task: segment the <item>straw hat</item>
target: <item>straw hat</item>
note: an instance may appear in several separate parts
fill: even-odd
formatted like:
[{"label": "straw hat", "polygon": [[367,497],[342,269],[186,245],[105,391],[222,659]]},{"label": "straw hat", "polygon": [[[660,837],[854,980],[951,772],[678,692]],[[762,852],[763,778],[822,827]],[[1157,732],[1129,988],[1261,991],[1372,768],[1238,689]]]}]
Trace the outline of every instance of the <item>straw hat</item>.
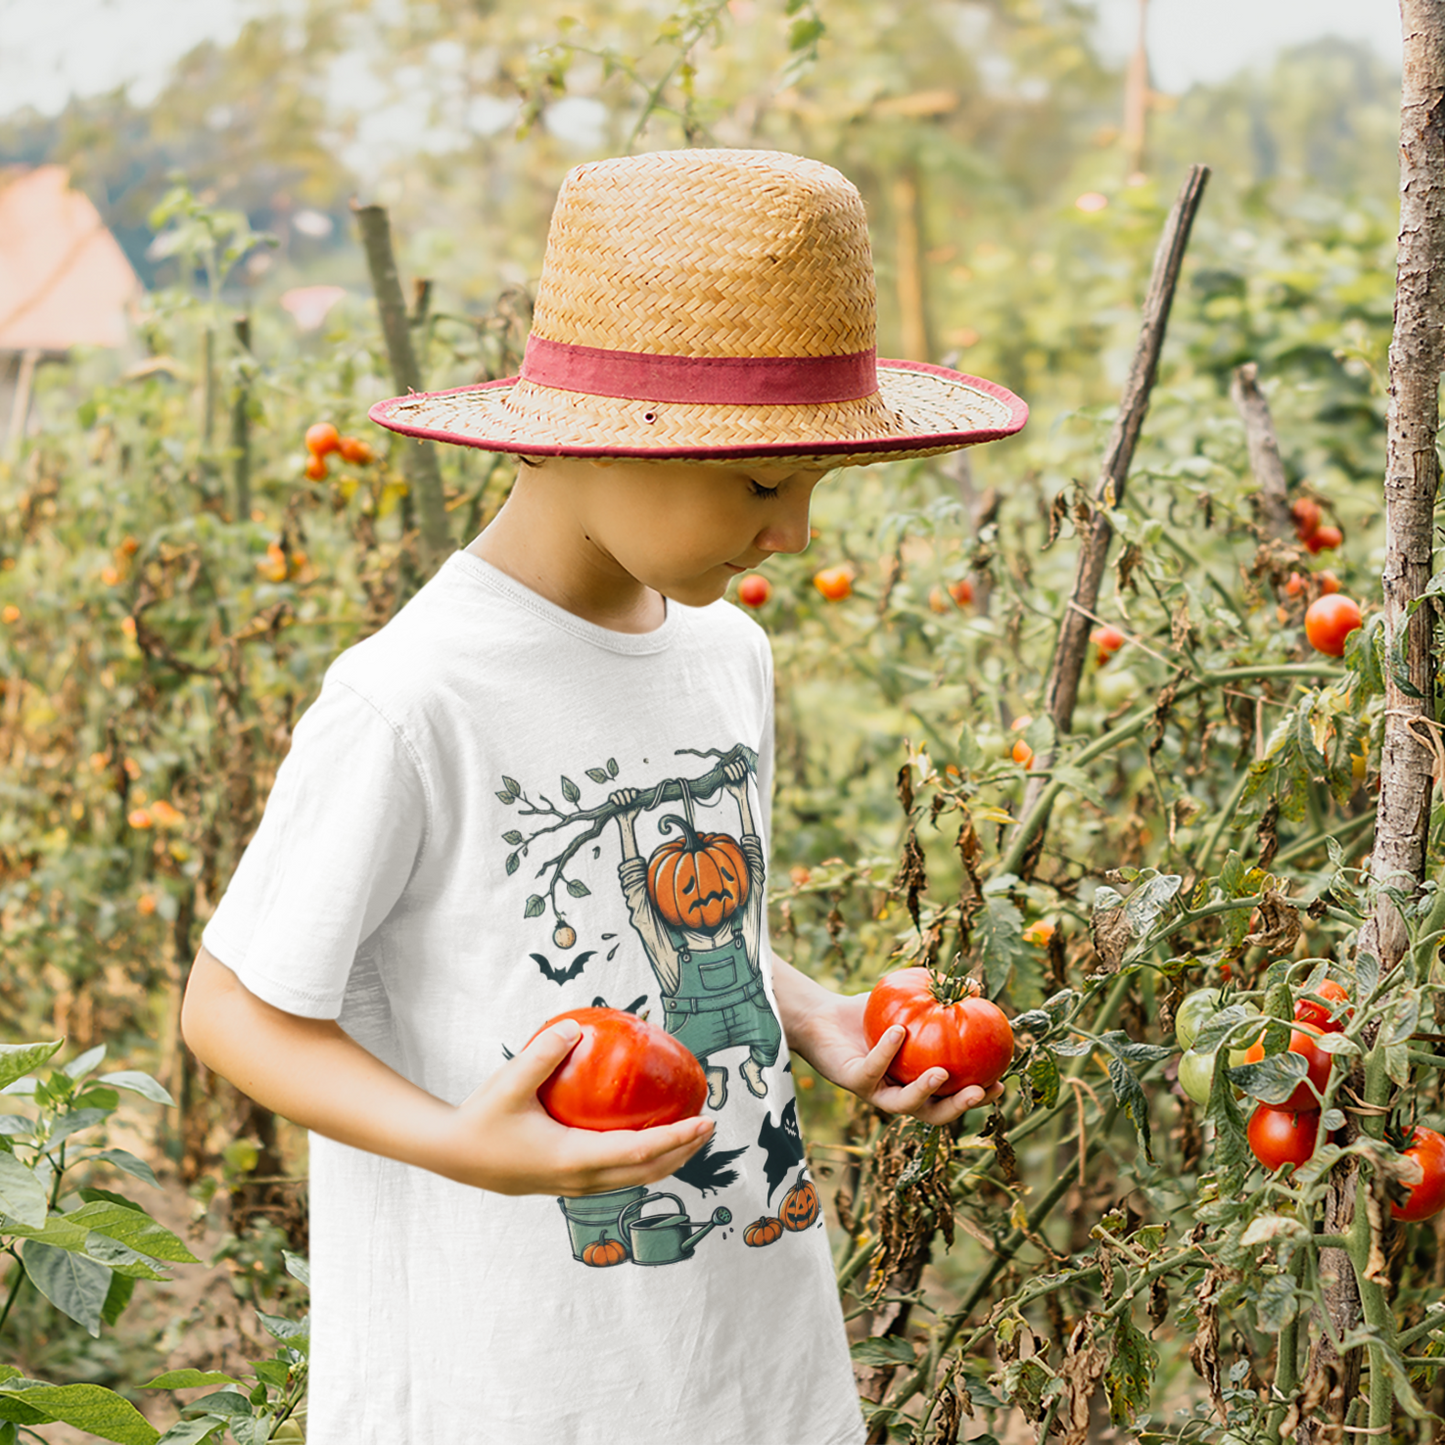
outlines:
[{"label": "straw hat", "polygon": [[521,376],[455,390],[391,398],[372,407],[371,419],[404,435],[525,454],[713,460],[788,457],[830,466],[933,454],[1013,434],[1026,423],[1027,406],[1002,386],[936,366],[875,357],[875,277],[860,193],[841,173],[817,161],[768,151],[688,149],[597,161],[568,174],[554,211]]}]

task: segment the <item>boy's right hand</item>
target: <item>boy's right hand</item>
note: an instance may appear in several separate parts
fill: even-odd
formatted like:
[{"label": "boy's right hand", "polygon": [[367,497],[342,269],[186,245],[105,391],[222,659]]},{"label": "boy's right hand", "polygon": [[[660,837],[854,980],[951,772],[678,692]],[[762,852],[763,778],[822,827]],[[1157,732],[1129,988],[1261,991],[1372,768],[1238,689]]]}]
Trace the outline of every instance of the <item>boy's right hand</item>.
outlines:
[{"label": "boy's right hand", "polygon": [[545,1111],[536,1092],[582,1037],[576,1020],[563,1020],[541,1034],[456,1107],[436,1143],[436,1171],[462,1183],[507,1195],[540,1194],[575,1197],[656,1182],[673,1173],[704,1146],[713,1133],[713,1121],[697,1117],[645,1130],[594,1131],[564,1127]]}]

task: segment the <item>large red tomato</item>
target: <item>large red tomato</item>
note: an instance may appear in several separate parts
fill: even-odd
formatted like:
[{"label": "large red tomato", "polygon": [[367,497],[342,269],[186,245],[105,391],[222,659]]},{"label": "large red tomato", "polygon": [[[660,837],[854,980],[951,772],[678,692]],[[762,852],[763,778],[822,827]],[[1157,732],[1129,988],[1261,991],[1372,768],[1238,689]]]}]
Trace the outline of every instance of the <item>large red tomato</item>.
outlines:
[{"label": "large red tomato", "polygon": [[[1293,1013],[1296,1022],[1305,1023],[1315,1026],[1323,1032],[1341,1032],[1354,1010],[1328,1007],[1310,998],[1301,998],[1295,1004]],[[1332,1005],[1347,1004],[1349,999],[1348,991],[1335,980],[1326,979],[1308,991]]]},{"label": "large red tomato", "polygon": [[[1289,1051],[1303,1055],[1307,1063],[1307,1075],[1283,1103],[1275,1107],[1288,1111],[1319,1110],[1320,1097],[1328,1081],[1332,1065],[1332,1056],[1318,1047],[1315,1041],[1322,1030],[1311,1024],[1297,1021],[1291,1032]],[[1265,1041],[1262,1037],[1246,1051],[1244,1063],[1256,1063],[1265,1058]],[[1311,1084],[1318,1093],[1311,1091]]]},{"label": "large red tomato", "polygon": [[569,1054],[537,1091],[539,1100],[550,1115],[566,1126],[599,1131],[648,1128],[699,1115],[707,1094],[706,1077],[697,1059],[681,1042],[661,1028],[621,1009],[586,1007],[559,1014],[541,1027],[537,1034],[563,1019],[576,1019],[583,1034]]},{"label": "large red tomato", "polygon": [[1414,1126],[1404,1154],[1419,1161],[1424,1175],[1421,1182],[1413,1187],[1404,1205],[1391,1203],[1391,1213],[1397,1220],[1416,1222],[1430,1218],[1445,1209],[1445,1136],[1424,1126]]},{"label": "large red tomato", "polygon": [[1314,1152],[1321,1115],[1318,1110],[1294,1111],[1288,1108],[1260,1105],[1250,1119],[1247,1131],[1249,1147],[1265,1168],[1272,1171],[1283,1165],[1299,1166],[1308,1162]]},{"label": "large red tomato", "polygon": [[1362,616],[1359,604],[1339,592],[1322,596],[1310,605],[1305,614],[1305,629],[1308,640],[1318,651],[1334,657],[1343,657],[1347,635],[1362,626]]},{"label": "large red tomato", "polygon": [[937,975],[925,967],[898,970],[879,980],[870,993],[864,1015],[865,1034],[871,1048],[888,1028],[896,1024],[904,1026],[907,1035],[889,1067],[889,1077],[899,1084],[909,1084],[934,1067],[946,1068],[948,1076],[935,1095],[954,1094],[968,1085],[991,1086],[1003,1075],[1013,1058],[1013,1034],[1007,1018],[997,1006],[977,995],[977,986],[969,984],[970,992],[952,1004],[939,999]]}]

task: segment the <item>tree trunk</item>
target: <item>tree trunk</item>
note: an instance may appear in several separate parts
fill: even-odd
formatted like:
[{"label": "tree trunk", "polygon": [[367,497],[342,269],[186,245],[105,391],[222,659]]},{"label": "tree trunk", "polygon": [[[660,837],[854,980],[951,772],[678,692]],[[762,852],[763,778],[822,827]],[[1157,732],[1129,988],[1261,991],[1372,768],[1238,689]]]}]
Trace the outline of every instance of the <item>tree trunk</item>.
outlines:
[{"label": "tree trunk", "polygon": [[[1386,705],[1378,815],[1369,871],[1375,882],[1414,891],[1423,880],[1436,751],[1434,663],[1430,644],[1434,612],[1428,601],[1409,617],[1408,606],[1424,594],[1433,569],[1432,517],[1438,482],[1436,435],[1439,425],[1438,391],[1445,353],[1445,123],[1445,0],[1400,0],[1404,36],[1400,160],[1400,213],[1394,329],[1389,355],[1390,380],[1385,487],[1386,555],[1382,576],[1387,657],[1404,659],[1405,680],[1394,666],[1387,668]],[[1406,948],[1405,926],[1394,904],[1382,894],[1360,935],[1360,950],[1375,953],[1385,970],[1397,965]]]},{"label": "tree trunk", "polygon": [[[1386,556],[1382,577],[1387,658],[1401,658],[1404,668],[1388,667],[1378,815],[1369,872],[1372,879],[1412,894],[1423,881],[1439,732],[1434,721],[1435,677],[1430,641],[1434,610],[1428,598],[1410,618],[1409,604],[1423,596],[1433,568],[1432,517],[1438,482],[1439,383],[1445,358],[1445,65],[1445,0],[1400,0],[1404,41],[1400,154],[1400,212],[1394,328],[1389,357],[1390,383],[1385,484]],[[1399,965],[1409,944],[1404,922],[1395,904],[1382,891],[1359,934],[1358,952],[1375,954],[1384,971]],[[1353,1398],[1359,1377],[1359,1350],[1342,1361],[1323,1332],[1313,1351],[1302,1393],[1323,1398],[1336,1380],[1343,1400]],[[1346,1262],[1340,1261],[1341,1284],[1325,1296],[1336,1338],[1359,1326],[1362,1305]],[[1332,1180],[1325,1206],[1326,1230],[1336,1232],[1347,1222],[1355,1191],[1354,1171],[1341,1169]],[[1327,1438],[1329,1428],[1308,1420],[1301,1422],[1300,1445]]]}]

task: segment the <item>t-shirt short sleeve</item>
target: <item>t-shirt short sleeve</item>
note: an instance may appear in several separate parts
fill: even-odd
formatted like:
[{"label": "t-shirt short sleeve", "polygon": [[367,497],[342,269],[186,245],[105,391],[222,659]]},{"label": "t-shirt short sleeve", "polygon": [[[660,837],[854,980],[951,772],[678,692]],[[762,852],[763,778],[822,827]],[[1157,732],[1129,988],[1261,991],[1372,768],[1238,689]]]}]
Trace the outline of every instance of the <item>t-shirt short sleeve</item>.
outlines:
[{"label": "t-shirt short sleeve", "polygon": [[260,824],[202,938],[206,948],[259,997],[278,1008],[303,1017],[336,1018],[358,950],[393,909],[421,857],[427,833],[428,814],[426,781],[406,740],[376,707],[343,682],[330,678],[296,727],[290,752],[280,768]]}]

